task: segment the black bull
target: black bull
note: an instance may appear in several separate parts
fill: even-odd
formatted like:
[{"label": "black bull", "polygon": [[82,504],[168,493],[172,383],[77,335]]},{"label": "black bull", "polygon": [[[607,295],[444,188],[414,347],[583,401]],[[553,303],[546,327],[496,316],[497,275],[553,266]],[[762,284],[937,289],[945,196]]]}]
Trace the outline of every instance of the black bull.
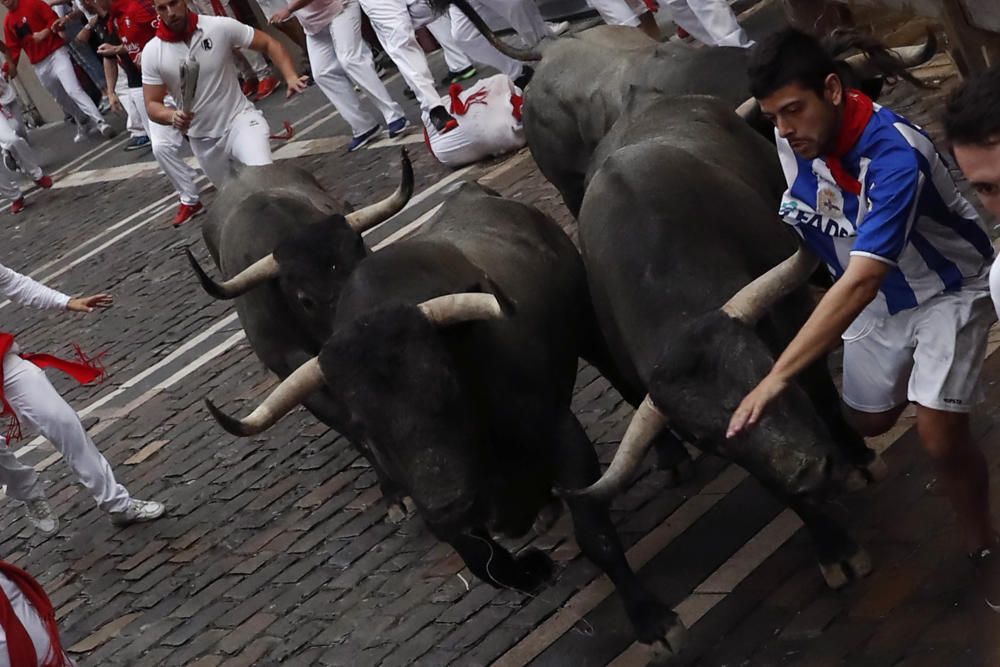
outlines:
[{"label": "black bull", "polygon": [[738,463],[801,515],[817,546],[821,568],[828,583],[835,588],[870,570],[867,556],[821,508],[824,501],[847,485],[864,484],[881,464],[841,417],[839,397],[823,360],[813,365],[772,407],[756,429],[729,441],[724,437],[729,417],[742,399],[768,372],[775,358],[810,315],[813,300],[802,284],[816,264],[796,262],[796,276],[774,275],[751,282],[794,253],[796,242],[775,215],[784,185],[773,147],[716,99],[698,96],[665,99],[657,93],[633,91],[622,116],[595,152],[579,220],[580,240],[595,310],[614,362],[629,384],[638,385],[647,395],[604,480],[589,492],[607,498],[620,490],[639,466],[650,438],[669,427],[706,449]]},{"label": "black bull", "polygon": [[[341,289],[331,328],[333,332],[316,357],[295,371],[248,417],[239,421],[212,409],[225,428],[236,434],[258,433],[321,388],[349,414],[346,434],[365,445],[374,466],[412,500],[431,531],[454,548],[477,576],[495,585],[531,591],[552,574],[549,557],[532,549],[515,556],[493,540],[492,535],[522,536],[550,501],[552,487],[578,488],[598,480],[599,460],[570,407],[579,354],[586,347],[591,316],[583,265],[573,244],[554,222],[530,206],[507,200],[477,185],[465,184],[419,232],[358,262]],[[643,588],[628,565],[604,502],[583,498],[568,499],[580,550],[607,573],[619,590],[638,638],[670,655],[676,650],[681,628],[674,614]]]}]

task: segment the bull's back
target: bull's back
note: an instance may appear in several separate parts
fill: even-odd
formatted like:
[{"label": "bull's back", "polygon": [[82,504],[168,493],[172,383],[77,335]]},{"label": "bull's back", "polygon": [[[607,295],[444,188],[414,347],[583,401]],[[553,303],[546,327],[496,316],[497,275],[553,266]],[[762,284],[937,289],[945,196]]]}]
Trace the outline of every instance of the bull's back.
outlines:
[{"label": "bull's back", "polygon": [[[722,131],[716,136],[702,128],[700,144],[686,135],[658,137],[640,132],[630,142],[628,132],[623,132],[624,145],[604,148],[603,160],[591,176],[579,219],[581,246],[593,302],[603,332],[621,371],[644,381],[673,331],[682,323],[718,307],[753,278],[789,255],[794,247],[792,236],[777,219],[778,194],[768,184],[769,178],[759,179],[716,159],[716,152],[748,160],[758,151],[753,145],[741,146],[741,140]],[[764,159],[758,170],[777,167]]]}]

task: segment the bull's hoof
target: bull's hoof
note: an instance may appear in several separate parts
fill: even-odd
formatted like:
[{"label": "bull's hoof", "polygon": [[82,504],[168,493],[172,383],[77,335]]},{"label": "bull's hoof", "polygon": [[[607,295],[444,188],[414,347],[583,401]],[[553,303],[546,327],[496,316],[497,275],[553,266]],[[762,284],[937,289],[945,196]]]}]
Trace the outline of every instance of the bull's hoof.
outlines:
[{"label": "bull's hoof", "polygon": [[387,511],[387,519],[391,524],[399,525],[406,521],[415,511],[415,506],[411,497],[407,496],[393,501],[389,504]]},{"label": "bull's hoof", "polygon": [[563,511],[563,504],[561,500],[557,498],[552,498],[547,505],[544,506],[538,514],[533,524],[533,532],[539,536],[546,534],[554,527],[562,515]]},{"label": "bull's hoof", "polygon": [[852,581],[866,577],[872,570],[872,561],[867,551],[858,546],[853,554],[846,558],[826,563],[821,562],[819,566],[824,579],[830,589],[839,590]]},{"label": "bull's hoof", "polygon": [[515,563],[518,574],[518,580],[513,587],[527,593],[534,593],[552,579],[556,571],[554,563],[548,555],[535,548],[528,548],[519,554],[515,559]]},{"label": "bull's hoof", "polygon": [[661,667],[669,667],[675,665],[686,635],[686,629],[678,619],[668,630],[664,637],[649,644],[650,665]]}]

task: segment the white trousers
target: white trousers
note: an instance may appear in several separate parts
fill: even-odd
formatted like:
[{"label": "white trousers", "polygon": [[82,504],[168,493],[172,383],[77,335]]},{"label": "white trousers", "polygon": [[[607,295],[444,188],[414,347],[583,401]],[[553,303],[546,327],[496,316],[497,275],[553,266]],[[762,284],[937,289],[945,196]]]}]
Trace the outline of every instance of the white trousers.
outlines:
[{"label": "white trousers", "polygon": [[133,138],[149,135],[142,118],[145,116],[145,106],[141,94],[137,97],[129,93],[126,76],[123,69],[119,67],[118,75],[115,90],[126,113],[126,129]]},{"label": "white trousers", "polygon": [[375,70],[371,50],[361,36],[361,8],[354,0],[346,2],[342,12],[335,17],[327,29],[316,34],[306,34],[306,45],[314,79],[324,94],[337,109],[350,126],[355,137],[370,130],[378,123],[363,107],[354,87],[355,83],[362,89],[381,114],[387,124],[404,116],[403,108],[391,96]]},{"label": "white trousers", "polygon": [[37,76],[44,86],[67,112],[71,114],[79,125],[83,125],[90,121],[103,124],[103,118],[95,104],[80,86],[73,69],[68,49],[64,46],[58,49],[44,59],[34,65]]},{"label": "white trousers", "polygon": [[[40,368],[9,352],[3,359],[4,395],[22,424],[30,425],[50,441],[62,455],[81,483],[91,494],[101,509],[108,512],[125,511],[130,499],[128,491],[118,483],[108,462],[89,437],[75,412],[56,391]],[[32,467],[24,465],[14,456],[14,449],[4,445],[0,449],[0,482],[6,485],[6,493],[9,497],[23,501],[46,498],[38,474]]]},{"label": "white trousers", "polygon": [[459,72],[473,65],[468,55],[463,51],[454,37],[452,23],[449,14],[443,14],[425,26],[434,37],[441,47],[445,61],[450,72]]},{"label": "white trousers", "polygon": [[[524,64],[500,53],[485,38],[464,14],[452,4],[449,8],[449,14],[452,24],[453,35],[460,48],[475,61],[492,67],[512,79],[516,79],[522,72]],[[481,0],[469,0],[469,4],[488,22],[508,21],[518,32],[524,41],[533,46],[542,38],[534,39],[540,32],[534,21],[527,20],[526,13],[519,10],[518,3],[498,2],[494,4],[487,4]],[[520,14],[526,14],[520,17],[520,22],[527,33],[522,34],[514,20]],[[539,13],[539,21],[546,32],[541,36],[548,36],[548,29]],[[500,13],[504,9],[512,10],[513,16]]]},{"label": "white trousers", "polygon": [[199,202],[199,191],[195,183],[197,175],[195,171],[181,156],[184,138],[180,131],[171,126],[152,122],[149,118],[143,99],[143,88],[127,89],[127,96],[137,108],[144,133],[149,136],[154,157],[162,170],[178,194],[182,203],[193,205]]},{"label": "white trousers", "polygon": [[675,23],[681,27],[702,43],[712,46],[751,47],[754,43],[739,24],[734,13],[726,0],[657,0],[669,10]]},{"label": "white trousers", "polygon": [[[34,151],[25,140],[22,135],[22,129],[20,103],[15,100],[0,111],[0,148],[12,153],[23,171],[27,173],[34,181],[42,177],[43,172],[38,164]],[[17,174],[0,165],[0,195],[11,201],[18,199],[23,195]]]},{"label": "white trousers", "polygon": [[270,146],[270,128],[264,116],[257,108],[237,115],[232,121],[226,134],[220,137],[189,137],[192,150],[206,176],[219,189],[233,174],[232,161],[251,166],[261,166],[273,163]]},{"label": "white trousers", "polygon": [[642,0],[587,0],[588,5],[598,12],[604,22],[609,25],[620,25],[632,27],[638,27],[640,23],[640,17],[648,10]]}]

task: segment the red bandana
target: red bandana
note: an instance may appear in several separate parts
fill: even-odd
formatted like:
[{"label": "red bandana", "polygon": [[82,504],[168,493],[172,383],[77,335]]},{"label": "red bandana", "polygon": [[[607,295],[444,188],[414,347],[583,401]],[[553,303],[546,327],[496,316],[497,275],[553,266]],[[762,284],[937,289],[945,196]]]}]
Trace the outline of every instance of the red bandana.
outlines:
[{"label": "red bandana", "polygon": [[861,91],[850,88],[847,92],[843,121],[840,128],[840,133],[833,151],[828,155],[824,159],[836,182],[840,187],[856,196],[861,194],[861,183],[847,172],[843,166],[841,159],[857,144],[874,113],[873,101]]},{"label": "red bandana", "polygon": [[68,667],[72,664],[67,659],[61,645],[53,607],[45,592],[34,578],[26,572],[15,566],[4,561],[0,561],[0,572],[11,580],[19,589],[38,614],[46,629],[50,644],[49,652],[40,663],[29,634],[15,613],[10,602],[4,593],[0,589],[0,625],[6,637],[9,665],[40,665],[44,667]]},{"label": "red bandana", "polygon": [[[26,353],[18,355],[41,368],[52,367],[65,373],[81,384],[87,384],[103,377],[105,372],[99,361],[102,353],[94,359],[88,358],[77,345],[73,345],[79,360],[75,361],[62,359],[48,354],[32,354]],[[6,432],[1,434],[6,440],[7,446],[22,437],[19,420],[4,396],[2,391],[3,379],[2,359],[14,344],[14,336],[8,333],[0,333],[0,407],[0,418],[6,417],[10,420]]]},{"label": "red bandana", "polygon": [[193,34],[197,27],[198,21],[198,14],[189,11],[185,30],[181,33],[175,32],[168,27],[162,19],[157,20],[156,32],[156,36],[166,42],[187,42]]}]

